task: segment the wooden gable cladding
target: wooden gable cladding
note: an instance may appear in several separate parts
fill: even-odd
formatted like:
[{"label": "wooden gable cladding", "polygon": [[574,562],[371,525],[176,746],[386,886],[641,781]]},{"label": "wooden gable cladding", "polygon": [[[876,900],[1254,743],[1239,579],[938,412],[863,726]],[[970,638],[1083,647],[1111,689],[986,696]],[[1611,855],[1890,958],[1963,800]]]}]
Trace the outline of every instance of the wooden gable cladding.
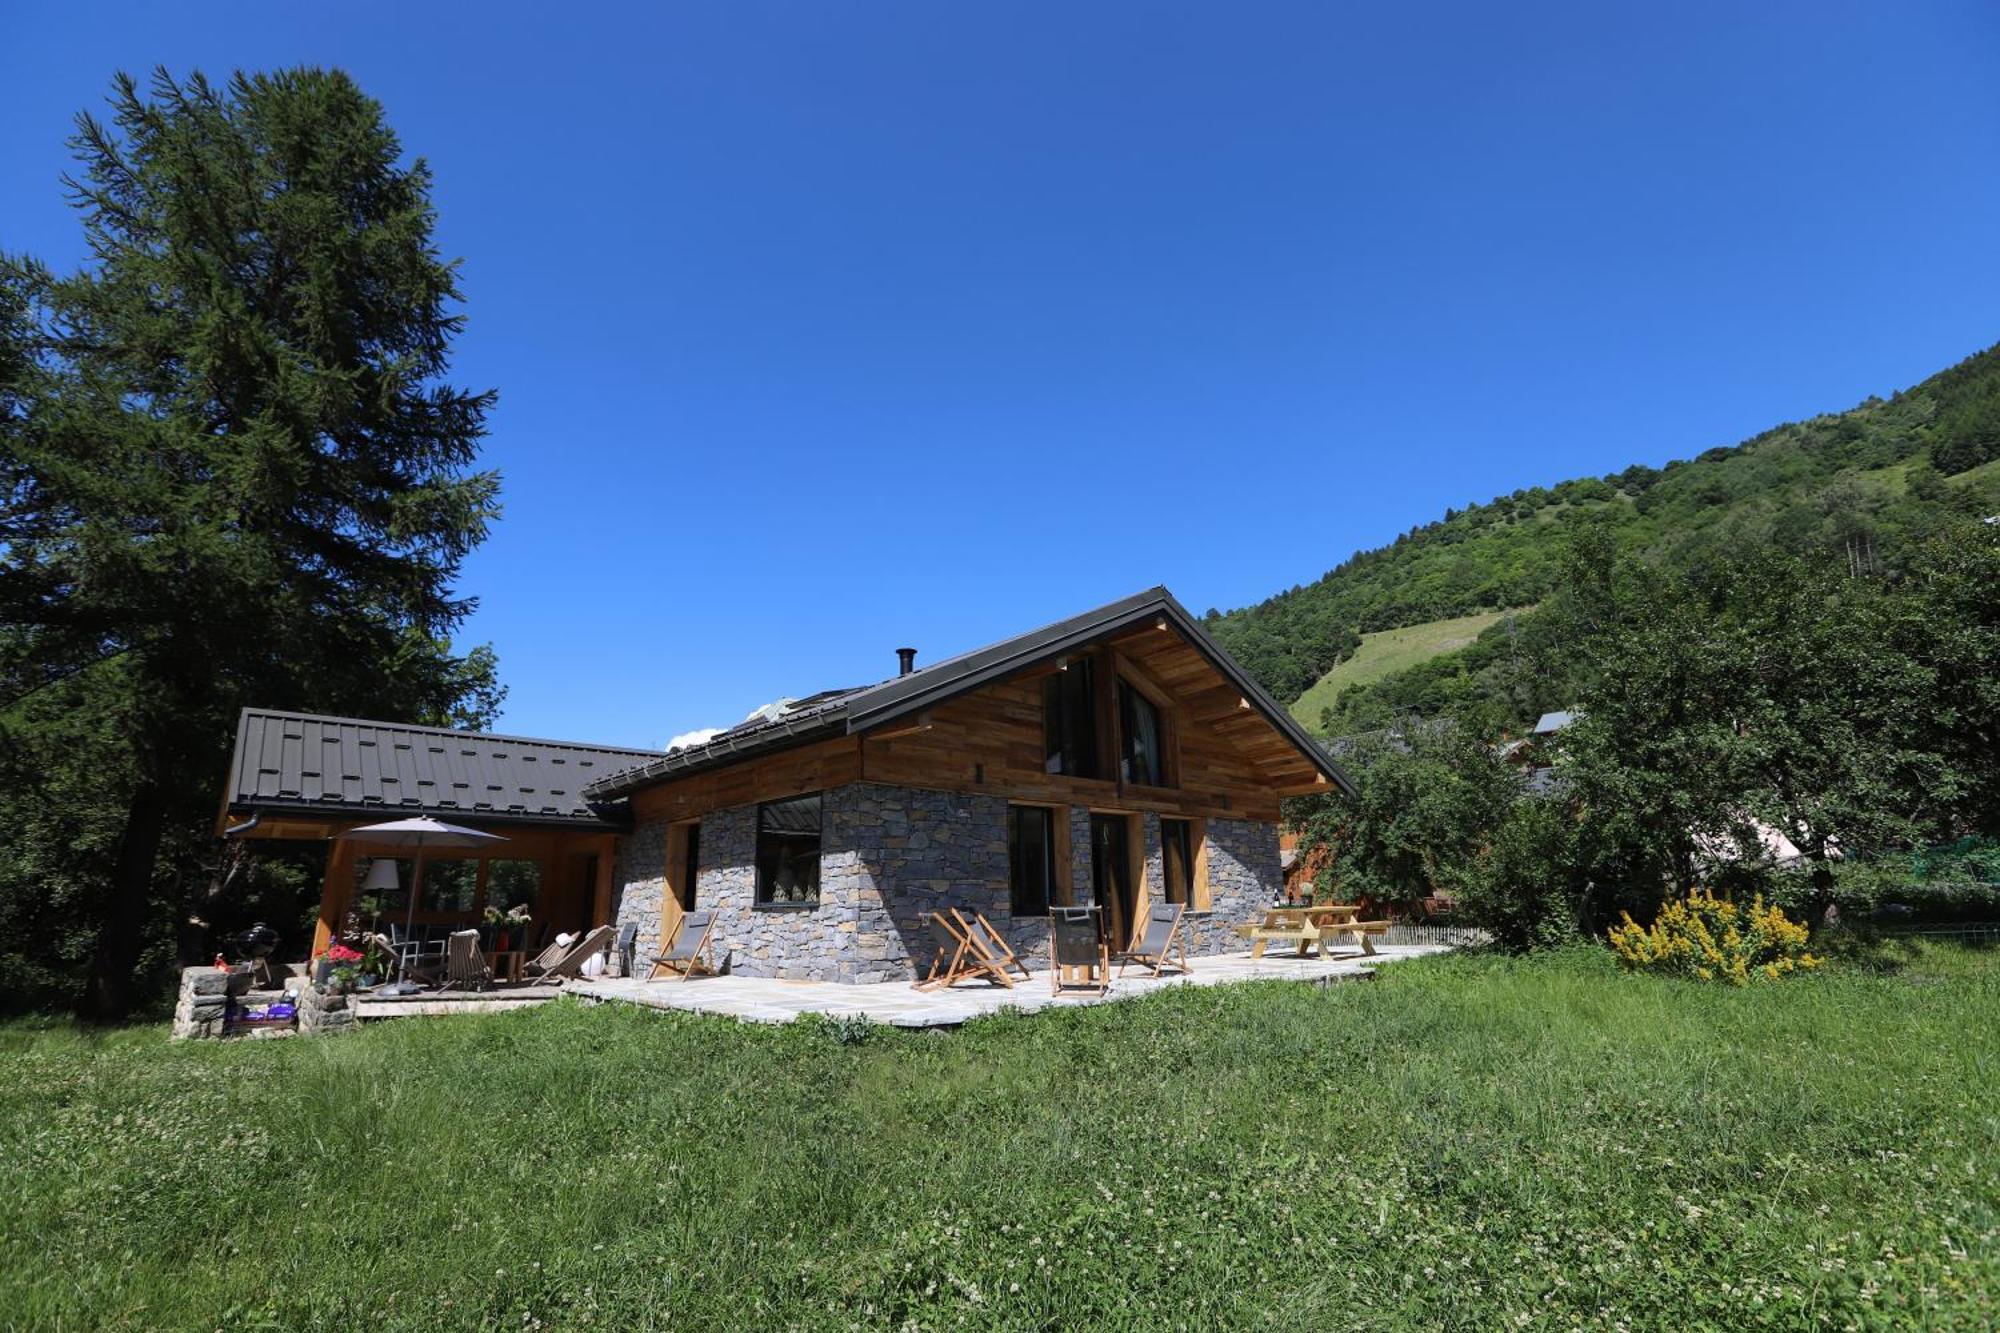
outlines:
[{"label": "wooden gable cladding", "polygon": [[712,811],[808,793],[862,780],[861,737],[841,736],[679,778],[672,778],[634,794],[630,801],[635,819],[693,819]]},{"label": "wooden gable cladding", "polygon": [[856,781],[993,795],[1021,802],[1149,812],[1184,818],[1214,817],[1277,821],[1281,795],[1331,788],[1312,763],[1203,656],[1172,628],[1148,624],[1072,654],[1096,659],[1098,750],[1106,772],[1117,773],[1117,682],[1122,678],[1161,707],[1169,786],[1149,787],[1046,773],[1043,683],[1060,666],[1048,661],[857,735],[835,737],[680,778],[669,778],[632,795],[636,819],[686,820],[717,810],[821,790]]}]

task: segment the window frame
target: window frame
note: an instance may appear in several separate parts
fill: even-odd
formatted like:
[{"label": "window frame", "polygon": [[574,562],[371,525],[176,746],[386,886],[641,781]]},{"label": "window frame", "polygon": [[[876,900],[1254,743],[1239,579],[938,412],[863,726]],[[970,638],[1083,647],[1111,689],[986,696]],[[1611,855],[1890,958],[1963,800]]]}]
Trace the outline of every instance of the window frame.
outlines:
[{"label": "window frame", "polygon": [[[1051,906],[1064,906],[1058,886],[1061,880],[1058,827],[1067,823],[1067,810],[1032,804],[1010,803],[1007,809],[1007,829],[1009,868],[1009,894],[1010,916],[1017,918],[1047,918]],[[1044,821],[1043,850],[1045,862],[1040,907],[1023,908],[1021,895],[1018,824],[1022,815],[1033,815]]]},{"label": "window frame", "polygon": [[[1161,854],[1161,901],[1170,904],[1178,902],[1188,911],[1205,910],[1204,895],[1200,891],[1203,841],[1201,821],[1193,818],[1161,817],[1160,822]],[[1176,899],[1172,873],[1173,859],[1170,853],[1174,828],[1179,830],[1182,882],[1180,889],[1180,897]]]},{"label": "window frame", "polygon": [[[808,911],[817,909],[822,901],[822,863],[824,852],[824,792],[811,792],[789,797],[759,802],[756,807],[753,831],[753,910],[780,911]],[[767,864],[766,838],[780,842],[803,843],[809,838],[803,833],[766,828],[766,812],[772,806],[794,804],[808,798],[816,803],[819,824],[812,834],[810,896],[779,898],[775,896],[776,887],[767,876],[777,868]],[[802,853],[794,851],[786,860],[802,860]]]},{"label": "window frame", "polygon": [[1086,780],[1101,780],[1104,766],[1099,743],[1100,730],[1096,659],[1087,655],[1071,659],[1046,678],[1043,685],[1044,739],[1044,773]]}]

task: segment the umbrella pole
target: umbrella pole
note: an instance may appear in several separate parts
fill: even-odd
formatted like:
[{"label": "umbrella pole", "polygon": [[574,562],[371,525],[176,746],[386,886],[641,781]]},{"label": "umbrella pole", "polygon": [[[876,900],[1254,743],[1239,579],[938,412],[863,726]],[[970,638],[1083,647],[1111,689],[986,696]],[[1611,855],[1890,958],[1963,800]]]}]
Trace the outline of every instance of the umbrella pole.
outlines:
[{"label": "umbrella pole", "polygon": [[399,974],[397,984],[400,992],[407,994],[408,990],[402,989],[412,985],[408,972],[408,962],[415,950],[414,931],[414,914],[418,887],[421,871],[421,857],[422,841],[421,836],[414,845],[411,883],[407,887],[406,927],[403,954],[398,963]]}]

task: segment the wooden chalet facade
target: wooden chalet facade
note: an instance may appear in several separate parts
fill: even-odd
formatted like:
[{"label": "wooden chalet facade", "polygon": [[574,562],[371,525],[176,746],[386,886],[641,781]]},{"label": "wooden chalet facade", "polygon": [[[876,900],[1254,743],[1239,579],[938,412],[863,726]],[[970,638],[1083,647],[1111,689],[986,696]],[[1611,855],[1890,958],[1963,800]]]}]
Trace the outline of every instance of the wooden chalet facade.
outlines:
[{"label": "wooden chalet facade", "polygon": [[[542,859],[568,928],[610,920],[635,927],[642,963],[694,905],[715,911],[719,951],[737,973],[857,982],[907,978],[927,949],[923,915],[946,905],[981,911],[1025,953],[1041,944],[1049,904],[1095,904],[1112,942],[1123,945],[1155,899],[1185,903],[1193,952],[1238,948],[1229,928],[1282,893],[1277,824],[1282,797],[1346,786],[1333,762],[1164,589],[1154,589],[1042,629],[857,690],[827,691],[671,754],[578,747],[525,759],[518,747],[560,743],[512,741],[511,760],[588,781],[490,794],[536,802],[540,817],[414,802],[384,809],[516,829]],[[278,810],[242,798],[249,743],[241,739],[227,815],[267,817],[249,836],[328,836],[349,813]],[[318,948],[352,900],[359,856],[333,843]],[[406,742],[437,760],[489,738],[443,733]],[[467,907],[485,903],[490,872],[482,868]],[[554,920],[558,903],[541,902],[537,912]]]}]

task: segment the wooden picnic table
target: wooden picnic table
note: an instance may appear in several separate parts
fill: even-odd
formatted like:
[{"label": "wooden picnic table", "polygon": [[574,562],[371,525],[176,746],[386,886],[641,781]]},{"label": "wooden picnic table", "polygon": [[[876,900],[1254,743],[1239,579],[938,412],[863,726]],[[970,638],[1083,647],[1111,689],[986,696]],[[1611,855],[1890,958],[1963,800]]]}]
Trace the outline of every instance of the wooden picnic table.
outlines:
[{"label": "wooden picnic table", "polygon": [[1326,947],[1339,935],[1350,934],[1367,954],[1375,952],[1367,936],[1386,928],[1387,922],[1359,922],[1360,906],[1356,904],[1322,904],[1310,906],[1277,906],[1266,909],[1260,922],[1236,927],[1236,932],[1252,941],[1252,959],[1261,959],[1267,945],[1274,942],[1295,942],[1298,957],[1309,957],[1316,946],[1325,957]]}]

